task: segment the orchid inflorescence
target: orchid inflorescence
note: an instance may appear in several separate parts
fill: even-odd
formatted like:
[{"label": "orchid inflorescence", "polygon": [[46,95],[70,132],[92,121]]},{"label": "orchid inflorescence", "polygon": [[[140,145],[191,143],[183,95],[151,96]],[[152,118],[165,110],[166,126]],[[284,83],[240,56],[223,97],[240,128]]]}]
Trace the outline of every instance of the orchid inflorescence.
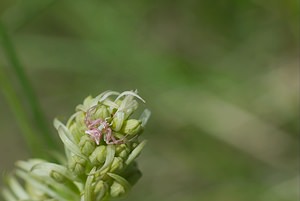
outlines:
[{"label": "orchid inflorescence", "polygon": [[[57,158],[61,163],[53,163],[40,159],[32,159],[25,161],[18,161],[16,164],[15,176],[9,176],[7,179],[8,187],[2,190],[2,195],[6,201],[16,201],[20,200],[27,201],[103,201],[115,197],[119,197],[128,192],[133,184],[140,178],[141,174],[137,167],[135,160],[145,145],[147,141],[139,141],[138,137],[142,132],[150,116],[150,111],[146,109],[139,118],[131,118],[134,112],[138,107],[138,100],[145,102],[135,91],[126,91],[122,93],[111,91],[107,91],[94,98],[90,96],[85,99],[84,102],[76,107],[76,112],[69,119],[65,125],[55,118],[54,125],[65,148],[65,155],[59,154]],[[113,95],[117,98],[112,99]]]}]

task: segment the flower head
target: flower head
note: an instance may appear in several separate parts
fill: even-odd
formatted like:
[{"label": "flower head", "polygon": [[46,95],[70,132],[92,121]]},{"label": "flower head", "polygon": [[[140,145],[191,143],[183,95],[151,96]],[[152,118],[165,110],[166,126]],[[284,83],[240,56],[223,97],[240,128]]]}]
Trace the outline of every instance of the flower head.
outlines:
[{"label": "flower head", "polygon": [[138,100],[145,102],[135,91],[126,91],[122,93],[107,91],[94,98],[87,97],[84,102],[76,107],[76,112],[69,119],[66,125],[55,119],[54,125],[65,148],[65,156],[59,158],[64,158],[60,164],[52,163],[38,159],[33,159],[26,161],[19,161],[17,164],[16,176],[25,181],[25,189],[15,177],[9,177],[8,181],[10,188],[3,189],[3,196],[7,201],[18,200],[42,200],[65,201],[69,200],[88,201],[96,200],[100,201],[124,195],[136,181],[140,177],[140,173],[134,160],[139,154],[145,145],[147,141],[139,141],[139,136],[142,132],[150,115],[150,110],[145,110],[139,118],[131,118],[138,107]]}]

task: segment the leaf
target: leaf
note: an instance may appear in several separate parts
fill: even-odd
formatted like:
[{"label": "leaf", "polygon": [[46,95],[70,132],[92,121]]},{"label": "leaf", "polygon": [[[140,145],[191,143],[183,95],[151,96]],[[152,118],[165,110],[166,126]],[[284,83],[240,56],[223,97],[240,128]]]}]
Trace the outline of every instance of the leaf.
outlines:
[{"label": "leaf", "polygon": [[147,123],[151,115],[151,111],[147,109],[145,109],[141,115],[139,119],[142,121],[142,127],[146,127],[145,126]]},{"label": "leaf", "polygon": [[116,101],[122,97],[123,96],[133,96],[139,99],[143,102],[145,103],[145,100],[143,99],[138,95],[137,94],[136,92],[130,91],[126,91],[124,92],[123,92],[117,97],[115,101]]},{"label": "leaf", "polygon": [[1,192],[3,196],[6,200],[7,201],[17,201],[17,197],[16,199],[13,194],[12,195],[11,191],[6,188],[2,189],[2,192]]},{"label": "leaf", "polygon": [[10,187],[12,191],[17,197],[17,198],[22,200],[25,199],[29,199],[29,196],[24,189],[17,180],[17,179],[11,176],[11,177],[8,178],[8,184]]},{"label": "leaf", "polygon": [[72,153],[77,155],[87,160],[88,160],[88,158],[82,154],[78,146],[78,145],[68,138],[68,133],[67,135],[68,131],[62,126],[59,126],[58,129],[59,136],[60,138],[63,142],[66,148],[67,149],[71,151]]},{"label": "leaf", "polygon": [[67,178],[72,181],[80,181],[64,166],[53,163],[48,162],[44,162],[35,165],[31,168],[31,172],[32,172],[35,174],[43,176],[49,176],[51,172],[51,171],[55,171],[59,173]]},{"label": "leaf", "polygon": [[129,165],[139,154],[145,145],[146,145],[147,141],[145,140],[141,142],[130,154],[127,159],[125,163],[127,164],[125,165]]},{"label": "leaf", "polygon": [[92,198],[92,194],[93,188],[92,183],[94,179],[94,176],[96,168],[95,166],[90,172],[88,177],[87,178],[85,186],[84,195],[84,201],[93,201]]},{"label": "leaf", "polygon": [[23,179],[35,188],[47,194],[55,199],[62,201],[67,201],[67,200],[56,192],[54,191],[46,185],[45,186],[44,182],[39,181],[32,177],[27,173],[23,171],[17,169],[16,174],[17,175]]}]

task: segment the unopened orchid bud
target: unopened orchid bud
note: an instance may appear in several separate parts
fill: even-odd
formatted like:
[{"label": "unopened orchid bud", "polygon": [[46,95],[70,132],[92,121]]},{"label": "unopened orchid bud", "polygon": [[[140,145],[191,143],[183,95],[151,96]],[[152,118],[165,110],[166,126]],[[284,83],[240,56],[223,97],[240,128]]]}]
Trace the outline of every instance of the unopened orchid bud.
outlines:
[{"label": "unopened orchid bud", "polygon": [[125,160],[128,156],[128,155],[130,152],[131,151],[129,146],[126,144],[120,144],[120,145],[116,147],[116,155],[120,157]]},{"label": "unopened orchid bud", "polygon": [[95,142],[90,139],[92,138],[88,137],[90,136],[84,135],[80,138],[80,141],[78,145],[79,145],[81,152],[82,153],[87,156],[91,154],[94,151],[95,147]]},{"label": "unopened orchid bud", "polygon": [[110,188],[110,195],[113,197],[119,197],[125,194],[126,192],[124,187],[119,183],[115,181],[114,181]]},{"label": "unopened orchid bud", "polygon": [[112,172],[117,171],[122,169],[124,165],[123,164],[123,159],[119,157],[115,157],[113,160],[110,170],[110,172]]},{"label": "unopened orchid bud", "polygon": [[69,162],[69,169],[77,175],[83,174],[85,172],[86,162],[88,162],[84,159],[76,155],[75,155],[73,156],[72,156]]},{"label": "unopened orchid bud", "polygon": [[62,183],[66,181],[66,177],[58,172],[54,170],[53,169],[50,173],[50,177],[54,179],[56,181],[60,183]]},{"label": "unopened orchid bud", "polygon": [[125,115],[124,112],[117,112],[115,115],[115,116],[112,121],[112,126],[111,126],[113,130],[117,132],[121,129],[125,119]]},{"label": "unopened orchid bud", "polygon": [[105,189],[106,187],[103,181],[101,180],[97,182],[94,188],[94,193],[97,194],[101,192],[107,190]]},{"label": "unopened orchid bud", "polygon": [[126,107],[125,111],[124,109],[126,119],[137,109],[139,104],[138,103],[136,100],[133,99],[127,103]]},{"label": "unopened orchid bud", "polygon": [[138,133],[141,129],[142,128],[141,125],[141,121],[139,120],[134,119],[130,119],[126,121],[125,120],[122,130],[123,132],[128,135],[134,135]]},{"label": "unopened orchid bud", "polygon": [[124,160],[128,157],[129,153],[129,151],[125,149],[126,150],[124,150],[117,155],[122,158]]},{"label": "unopened orchid bud", "polygon": [[94,150],[91,154],[89,158],[92,163],[95,164],[101,164],[105,162],[106,156],[106,146],[102,145],[99,146],[95,148],[97,149],[94,149]]},{"label": "unopened orchid bud", "polygon": [[96,110],[96,111],[94,115],[94,116],[98,118],[103,119],[110,117],[110,114],[106,106],[102,105]]}]

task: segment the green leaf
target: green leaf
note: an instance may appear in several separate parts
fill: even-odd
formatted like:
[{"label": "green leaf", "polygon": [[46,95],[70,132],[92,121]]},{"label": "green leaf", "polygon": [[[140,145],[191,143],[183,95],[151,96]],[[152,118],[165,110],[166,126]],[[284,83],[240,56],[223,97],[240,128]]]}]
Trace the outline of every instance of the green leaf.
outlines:
[{"label": "green leaf", "polygon": [[145,109],[141,115],[139,119],[140,120],[142,121],[142,127],[146,127],[145,126],[147,123],[151,115],[151,111],[149,109]]},{"label": "green leaf", "polygon": [[51,172],[51,171],[55,171],[61,174],[67,178],[72,181],[80,181],[64,166],[53,163],[48,162],[44,162],[35,165],[31,168],[31,172],[32,172],[35,174],[43,176],[49,176]]},{"label": "green leaf", "polygon": [[13,194],[12,195],[11,191],[6,188],[3,188],[1,194],[2,192],[2,195],[6,201],[18,201],[17,198],[15,198]]},{"label": "green leaf", "polygon": [[17,180],[17,179],[12,176],[11,175],[8,179],[8,184],[10,187],[12,191],[17,197],[17,198],[22,200],[25,199],[29,199],[29,196],[24,189]]},{"label": "green leaf", "polygon": [[146,145],[147,141],[145,140],[141,142],[130,154],[127,159],[125,163],[127,164],[125,165],[128,165],[138,156],[145,145]]},{"label": "green leaf", "polygon": [[94,201],[92,200],[93,194],[92,195],[93,188],[92,183],[94,179],[94,176],[96,168],[95,166],[90,172],[88,177],[87,178],[85,186],[84,197],[84,201]]},{"label": "green leaf", "polygon": [[69,139],[71,138],[67,137],[70,135],[69,132],[65,126],[60,125],[58,128],[58,130],[59,136],[62,141],[64,144],[66,148],[67,149],[71,151],[72,153],[77,155],[87,160],[89,160],[88,158],[81,153],[80,149],[76,143],[73,143],[75,142]]},{"label": "green leaf", "polygon": [[17,175],[23,179],[35,188],[43,192],[44,192],[55,199],[62,201],[69,201],[67,200],[55,191],[47,186],[44,182],[39,181],[32,177],[27,173],[23,171],[17,169],[16,174]]},{"label": "green leaf", "polygon": [[130,91],[127,91],[123,92],[117,97],[115,101],[116,101],[122,97],[124,96],[128,96],[129,98],[129,96],[133,96],[141,100],[141,101],[145,103],[145,100],[143,99],[138,95],[137,94],[136,92]]}]

